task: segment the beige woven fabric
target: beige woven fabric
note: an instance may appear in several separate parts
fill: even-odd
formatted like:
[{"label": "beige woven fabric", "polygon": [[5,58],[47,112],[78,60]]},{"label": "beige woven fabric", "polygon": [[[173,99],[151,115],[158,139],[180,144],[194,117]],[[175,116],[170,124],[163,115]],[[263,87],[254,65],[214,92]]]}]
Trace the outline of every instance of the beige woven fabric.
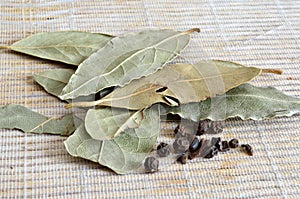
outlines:
[{"label": "beige woven fabric", "polygon": [[[226,121],[226,129],[220,136],[225,139],[236,137],[242,142],[252,144],[256,153],[251,157],[235,150],[208,160],[196,159],[186,165],[174,164],[171,160],[163,162],[159,172],[150,175],[142,174],[117,175],[91,162],[69,156],[62,143],[65,138],[57,136],[25,134],[14,130],[0,130],[0,198],[300,198],[300,134],[300,117],[297,115],[289,118],[279,118],[266,121],[244,121],[233,119]],[[281,69],[285,72],[282,76],[262,75],[251,83],[257,85],[267,85],[274,86],[287,94],[300,97],[300,2],[296,0],[261,0],[257,1],[243,0],[184,0],[176,2],[171,0],[113,0],[109,1],[83,0],[0,0],[0,45],[7,45],[34,33],[61,30],[78,30],[107,33],[117,35],[125,32],[150,28],[170,28],[178,30],[185,30],[196,27],[201,28],[201,33],[193,34],[191,43],[182,56],[191,63],[203,58],[210,58],[234,61],[251,66]],[[31,78],[34,73],[58,67],[66,67],[65,65],[35,58],[0,49],[0,94],[1,104],[19,103],[48,116],[61,116],[67,112],[60,101],[44,92]],[[175,123],[162,124],[162,133],[171,133]]]}]

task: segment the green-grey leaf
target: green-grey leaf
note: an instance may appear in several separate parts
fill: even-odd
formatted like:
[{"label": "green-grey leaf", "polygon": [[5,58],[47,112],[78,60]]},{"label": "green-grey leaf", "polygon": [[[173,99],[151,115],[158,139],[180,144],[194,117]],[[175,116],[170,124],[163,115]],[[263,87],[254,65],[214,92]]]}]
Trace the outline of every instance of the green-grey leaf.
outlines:
[{"label": "green-grey leaf", "polygon": [[70,69],[52,69],[54,70],[50,70],[43,72],[35,74],[34,75],[34,80],[39,84],[49,93],[55,96],[58,96],[61,92],[62,90],[68,82],[70,78],[74,73],[74,70]]},{"label": "green-grey leaf", "polygon": [[[71,69],[54,69],[36,74],[34,74],[34,80],[39,84],[49,93],[57,97],[58,97],[62,90],[65,86],[69,80],[71,76],[75,71]],[[75,99],[70,100],[66,100],[67,102],[86,101],[94,101],[96,96],[94,95],[96,94],[92,94],[88,96],[82,96]],[[100,98],[106,95],[112,91],[111,89],[106,89],[99,92],[99,94]]]},{"label": "green-grey leaf", "polygon": [[300,99],[295,97],[289,96],[272,87],[267,87],[263,88],[254,86],[249,84],[244,84],[232,89],[223,95],[197,103],[184,104],[178,107],[165,107],[165,113],[177,114],[183,118],[195,121],[206,119],[210,119],[216,121],[220,121],[229,118],[238,117],[244,120],[250,119],[255,120],[260,120],[280,116],[292,116],[292,115],[300,112]]},{"label": "green-grey leaf", "polygon": [[261,69],[253,67],[247,67],[236,63],[223,61],[202,61],[195,65],[187,64],[176,64],[167,66],[153,74],[134,81],[127,85],[116,89],[111,93],[98,101],[92,102],[80,102],[66,105],[66,107],[79,106],[107,106],[125,108],[132,110],[139,110],[150,106],[155,103],[164,103],[170,106],[179,106],[177,105],[193,102],[199,102],[219,94],[223,94],[227,91],[254,78],[261,73]]},{"label": "green-grey leaf", "polygon": [[111,169],[117,173],[121,174],[125,174],[138,168],[146,157],[151,151],[156,142],[160,130],[159,113],[157,107],[152,107],[144,111],[144,118],[138,128],[126,129],[124,133],[120,134],[112,140],[108,140],[102,141],[93,139],[87,132],[83,124],[76,130],[74,134],[67,139],[64,143],[67,150],[72,156],[84,158],[98,163]]},{"label": "green-grey leaf", "polygon": [[37,134],[44,133],[55,134],[65,136],[72,134],[75,130],[75,123],[80,122],[78,118],[75,117],[71,114],[66,115],[61,118],[50,118],[33,111],[23,106],[19,105],[12,104],[7,106],[0,106],[0,128],[14,129],[18,129],[24,132],[29,133],[39,133]]},{"label": "green-grey leaf", "polygon": [[111,108],[89,109],[85,118],[85,127],[90,136],[94,139],[99,140],[109,140],[118,135],[125,130],[129,128],[137,128],[140,124],[143,119],[143,110],[137,111],[130,111],[126,109]]},{"label": "green-grey leaf", "polygon": [[16,42],[10,46],[7,46],[6,48],[19,52],[38,57],[51,60],[58,61],[74,65],[78,65],[93,53],[104,46],[107,42],[111,40],[112,36],[104,34],[97,33],[93,33],[74,31],[59,31],[57,32],[53,32],[41,33],[35,34]]},{"label": "green-grey leaf", "polygon": [[136,33],[131,33],[121,37],[116,37],[110,40],[107,45],[96,52],[80,64],[75,73],[71,78],[69,82],[63,90],[60,96],[61,99],[72,99],[80,96],[84,96],[95,93],[109,87],[116,86],[123,86],[133,80],[150,74],[161,68],[165,64],[174,58],[185,48],[188,43],[190,38],[189,34],[195,31],[199,31],[199,29],[192,29],[192,30],[181,32],[170,30],[148,30]]}]

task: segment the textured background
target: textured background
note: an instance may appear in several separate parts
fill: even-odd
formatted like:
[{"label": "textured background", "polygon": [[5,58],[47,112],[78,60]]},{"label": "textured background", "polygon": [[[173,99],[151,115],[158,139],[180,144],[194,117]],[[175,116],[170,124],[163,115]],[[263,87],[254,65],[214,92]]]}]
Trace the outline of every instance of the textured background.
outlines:
[{"label": "textured background", "polygon": [[[150,198],[298,198],[300,194],[300,135],[300,117],[298,115],[288,118],[281,118],[264,121],[243,121],[236,119],[226,121],[226,129],[220,136],[226,140],[236,136],[241,142],[253,145],[256,154],[251,157],[237,151],[231,151],[209,160],[197,159],[185,165],[175,164],[168,160],[163,163],[159,172],[148,175],[143,174],[117,175],[91,162],[69,156],[63,145],[64,138],[58,136],[25,134],[18,131],[0,130],[0,198],[127,198],[131,197]],[[108,33],[117,35],[125,32],[150,28],[169,28],[180,30],[198,27],[203,31],[192,36],[192,42],[182,56],[188,61],[193,62],[203,58],[210,58],[234,61],[251,66],[282,69],[285,73],[281,76],[263,75],[251,82],[256,85],[273,85],[287,94],[300,97],[300,0],[261,0],[257,1],[243,0],[194,0],[175,2],[171,0],[140,0],[123,1],[119,0],[104,1],[86,0],[0,0],[0,45],[7,45],[35,33],[62,30],[77,30]],[[60,101],[44,92],[32,79],[32,74],[65,65],[26,56],[0,49],[0,94],[1,104],[19,103],[48,116],[60,116],[66,113]],[[171,133],[174,123],[162,124],[162,132]]]}]

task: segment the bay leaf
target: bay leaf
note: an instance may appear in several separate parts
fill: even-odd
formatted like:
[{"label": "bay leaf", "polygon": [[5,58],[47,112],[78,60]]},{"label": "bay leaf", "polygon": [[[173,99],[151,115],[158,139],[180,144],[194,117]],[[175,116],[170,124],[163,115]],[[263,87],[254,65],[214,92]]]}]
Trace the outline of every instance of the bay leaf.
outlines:
[{"label": "bay leaf", "polygon": [[40,33],[34,34],[28,37],[16,42],[10,46],[6,46],[5,48],[15,51],[38,57],[51,60],[58,61],[73,65],[78,65],[84,60],[99,49],[103,47],[107,42],[111,40],[112,36],[104,34],[96,33],[92,33],[76,31],[59,31],[57,32],[52,32]]},{"label": "bay leaf", "polygon": [[110,108],[100,108],[98,109],[89,109],[86,115],[85,120],[85,128],[89,134],[93,139],[100,140],[109,140],[118,135],[125,130],[129,128],[137,128],[140,124],[143,119],[143,110],[137,111],[130,111],[126,109]]},{"label": "bay leaf", "polygon": [[74,73],[74,70],[70,69],[52,69],[54,70],[50,70],[32,75],[34,76],[34,80],[39,84],[49,93],[55,96],[58,96],[61,92],[62,90],[68,82],[70,78]]},{"label": "bay leaf", "polygon": [[248,84],[244,84],[232,89],[224,94],[211,99],[208,99],[199,103],[194,103],[184,104],[178,107],[164,107],[163,114],[169,113],[176,114],[183,118],[197,121],[205,119],[209,119],[215,121],[221,121],[229,118],[238,117],[244,120],[250,119],[255,120],[261,120],[281,116],[291,116],[297,113],[300,113],[300,99],[298,98],[286,95],[275,88],[271,87],[258,87]]},{"label": "bay leaf", "polygon": [[26,133],[35,133],[39,134],[43,133],[54,134],[58,135],[67,136],[71,134],[75,131],[75,124],[79,124],[80,120],[72,115],[73,114],[68,114],[60,118],[50,118],[48,117],[33,111],[23,106],[14,104],[9,105],[0,107],[0,128],[14,129],[18,129]]},{"label": "bay leaf", "polygon": [[66,109],[75,106],[107,106],[125,108],[132,110],[139,110],[150,106],[155,103],[164,103],[170,106],[179,106],[177,105],[193,102],[199,102],[211,97],[214,97],[219,94],[222,94],[231,89],[252,79],[261,73],[261,69],[253,67],[247,67],[236,63],[225,61],[213,60],[215,61],[202,61],[194,65],[188,64],[176,64],[167,66],[153,74],[134,81],[127,85],[116,89],[113,92],[101,99],[93,102],[79,102],[66,105]]},{"label": "bay leaf", "polygon": [[80,96],[84,96],[92,94],[112,86],[124,86],[134,79],[138,79],[141,77],[146,76],[154,72],[163,67],[163,65],[175,58],[186,46],[188,43],[190,38],[189,34],[195,31],[199,31],[199,29],[194,29],[183,32],[181,32],[170,30],[148,30],[136,33],[130,33],[122,37],[116,37],[110,40],[105,47],[102,48],[88,58],[79,65],[75,73],[71,78],[69,82],[63,90],[60,96],[61,99],[72,99]]},{"label": "bay leaf", "polygon": [[[71,69],[52,69],[47,71],[35,74],[34,75],[34,80],[40,85],[49,93],[55,96],[56,97],[58,97],[62,90],[65,86],[69,80],[71,76],[75,71]],[[70,100],[66,100],[67,102],[86,101],[94,101],[98,98],[99,99],[108,94],[113,90],[113,88],[109,88],[103,90],[96,94],[92,94],[88,96],[84,96],[78,97],[75,99]]]},{"label": "bay leaf", "polygon": [[121,134],[111,140],[102,141],[93,139],[87,132],[83,124],[64,142],[64,143],[67,150],[72,156],[84,158],[98,163],[111,169],[119,174],[126,174],[138,168],[142,163],[145,158],[152,150],[156,142],[160,130],[159,113],[157,106],[144,110],[144,118],[138,128],[127,129]]}]

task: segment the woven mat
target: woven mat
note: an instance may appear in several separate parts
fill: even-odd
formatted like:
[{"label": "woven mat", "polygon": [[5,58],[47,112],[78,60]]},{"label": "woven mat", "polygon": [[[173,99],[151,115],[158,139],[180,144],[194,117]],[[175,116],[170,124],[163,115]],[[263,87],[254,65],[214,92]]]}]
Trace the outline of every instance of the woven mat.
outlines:
[{"label": "woven mat", "polygon": [[[255,151],[254,156],[250,157],[236,150],[221,154],[212,159],[196,159],[185,165],[175,164],[171,160],[163,162],[158,173],[150,174],[141,174],[117,175],[97,164],[69,156],[63,145],[64,137],[45,135],[25,134],[15,130],[0,130],[0,198],[177,198],[300,198],[300,135],[300,117],[297,115],[289,118],[280,118],[264,121],[244,121],[233,119],[226,121],[225,132],[219,135],[224,139],[238,138],[241,142],[251,144]],[[171,0],[150,1],[144,0],[113,0],[109,1],[77,0],[22,0],[0,0],[0,45],[7,45],[34,33],[61,30],[78,30],[96,32],[103,32],[116,35],[131,31],[152,28],[169,28],[181,30],[197,27],[201,28],[201,33],[193,34],[191,43],[182,56],[191,62],[204,58],[228,60],[251,66],[281,69],[285,72],[282,76],[263,75],[254,80],[252,84],[261,86],[266,85],[274,86],[287,94],[300,97],[300,2],[296,0],[283,1],[275,0],[244,1],[230,0],[192,0],[175,3]],[[1,104],[18,103],[48,116],[61,116],[67,112],[60,101],[44,92],[32,79],[33,73],[66,66],[8,51],[0,50],[0,94]],[[173,123],[163,123],[162,132],[171,132],[174,127]]]}]

